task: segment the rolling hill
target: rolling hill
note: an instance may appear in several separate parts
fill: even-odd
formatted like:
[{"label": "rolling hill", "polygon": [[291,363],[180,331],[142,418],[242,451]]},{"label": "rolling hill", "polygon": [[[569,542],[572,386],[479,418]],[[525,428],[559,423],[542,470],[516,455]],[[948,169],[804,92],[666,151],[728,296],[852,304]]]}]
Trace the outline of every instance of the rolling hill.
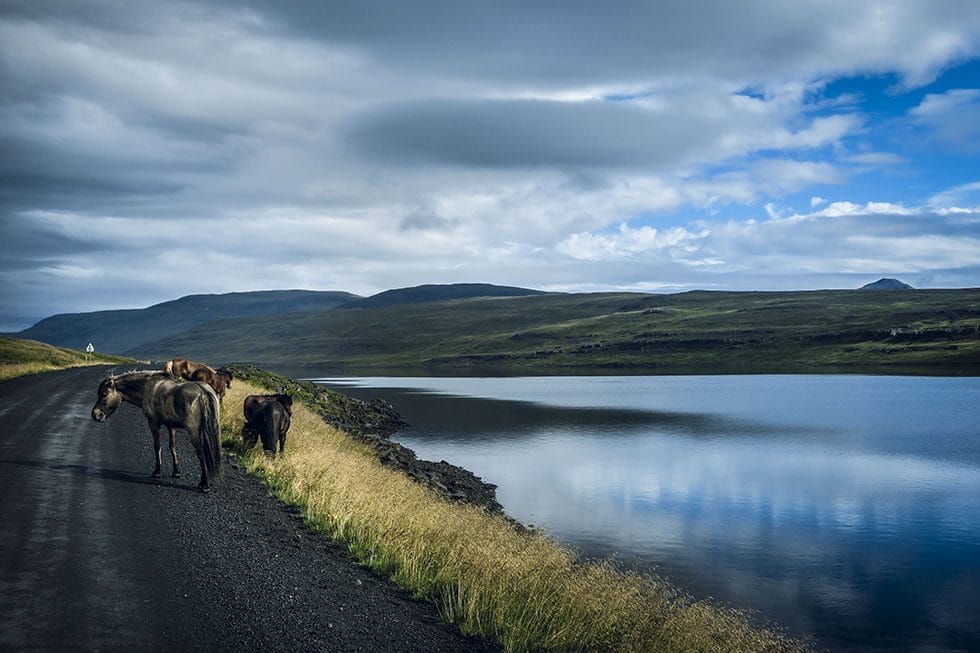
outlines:
[{"label": "rolling hill", "polygon": [[481,297],[504,297],[542,294],[536,290],[488,284],[441,284],[389,290],[365,298],[347,292],[296,290],[256,291],[221,294],[191,295],[145,308],[56,315],[45,319],[13,336],[41,341],[57,346],[83,348],[91,341],[99,351],[122,353],[211,322],[227,318],[269,316],[317,312],[336,308],[357,309]]},{"label": "rolling hill", "polygon": [[376,308],[401,304],[424,303],[481,297],[513,297],[545,294],[544,292],[525,288],[487,284],[460,283],[456,284],[436,285],[431,284],[385,291],[369,297],[356,299],[340,308]]},{"label": "rolling hill", "polygon": [[59,314],[40,321],[29,328],[12,335],[19,338],[31,339],[62,347],[83,348],[91,341],[98,351],[120,353],[217,319],[250,316],[287,314],[329,309],[359,298],[355,295],[344,292],[325,292],[302,290],[276,290],[208,295],[190,295],[141,309],[111,310],[87,313]]},{"label": "rolling hill", "polygon": [[90,354],[80,351],[57,347],[37,341],[0,336],[0,380],[46,371],[92,364],[105,364],[136,363],[132,359],[95,353]]},{"label": "rolling hill", "polygon": [[424,368],[431,372],[494,370],[522,373],[572,373],[581,369],[709,372],[890,369],[945,366],[961,373],[980,374],[980,289],[897,291],[882,293],[852,290],[780,292],[692,292],[670,295],[630,293],[540,294],[515,297],[482,297],[423,303],[397,303],[359,310],[336,310],[285,316],[222,320],[128,350],[129,355],[158,358],[180,355],[217,362],[249,362],[271,367],[361,373]]}]

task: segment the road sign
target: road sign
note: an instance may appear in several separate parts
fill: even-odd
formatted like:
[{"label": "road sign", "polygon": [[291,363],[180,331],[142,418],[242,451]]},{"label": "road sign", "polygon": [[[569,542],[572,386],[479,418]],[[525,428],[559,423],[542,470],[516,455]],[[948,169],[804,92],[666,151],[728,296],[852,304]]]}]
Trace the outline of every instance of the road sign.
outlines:
[{"label": "road sign", "polygon": [[90,341],[87,346],[85,350],[86,352],[90,353],[94,352],[94,347],[92,343]]}]

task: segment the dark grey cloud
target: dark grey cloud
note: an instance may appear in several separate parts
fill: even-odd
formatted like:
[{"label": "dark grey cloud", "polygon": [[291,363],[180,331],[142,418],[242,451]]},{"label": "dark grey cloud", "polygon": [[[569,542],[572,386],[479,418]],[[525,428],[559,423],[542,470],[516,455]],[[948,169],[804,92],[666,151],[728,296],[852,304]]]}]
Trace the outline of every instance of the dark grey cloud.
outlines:
[{"label": "dark grey cloud", "polygon": [[346,128],[346,137],[355,150],[365,152],[377,160],[507,168],[548,166],[593,169],[625,167],[651,168],[693,164],[709,159],[716,161],[754,151],[774,148],[813,147],[830,144],[857,127],[857,121],[847,117],[803,124],[794,132],[779,124],[780,108],[772,103],[721,95],[704,88],[676,90],[638,102],[592,100],[573,102],[532,100],[437,100],[390,105],[356,116]]},{"label": "dark grey cloud", "polygon": [[96,255],[112,249],[112,243],[93,238],[79,237],[66,234],[40,220],[23,216],[15,217],[5,216],[0,218],[3,237],[0,241],[0,272],[8,272],[14,270],[32,270],[42,266],[57,264],[64,256],[83,251]]},{"label": "dark grey cloud", "polygon": [[93,153],[79,153],[16,138],[0,138],[0,210],[9,211],[20,209],[54,209],[70,207],[76,210],[88,210],[127,205],[151,196],[171,195],[179,192],[182,186],[174,179],[141,167],[128,166],[123,162]]},{"label": "dark grey cloud", "polygon": [[723,133],[723,124],[692,120],[682,125],[675,124],[674,118],[620,104],[600,102],[572,103],[537,101],[431,101],[397,106],[390,106],[357,118],[349,128],[348,137],[354,146],[384,160],[455,164],[493,167],[556,166],[560,167],[655,166],[688,159]]},{"label": "dark grey cloud", "polygon": [[[581,85],[640,82],[659,76],[691,75],[720,77],[754,83],[841,71],[889,72],[897,69],[914,83],[926,80],[940,70],[950,56],[969,56],[977,44],[955,37],[980,30],[980,17],[970,0],[888,4],[831,1],[819,3],[705,0],[675,3],[628,0],[597,3],[586,0],[521,1],[437,0],[397,4],[381,0],[319,2],[315,0],[249,2],[258,13],[275,18],[286,30],[302,32],[313,38],[329,38],[365,50],[387,65],[398,69],[435,71],[448,76]],[[936,33],[948,36],[944,45],[933,40]]]},{"label": "dark grey cloud", "polygon": [[402,219],[399,226],[402,231],[447,231],[455,228],[459,226],[459,220],[455,219],[446,218],[430,210],[417,210],[411,212]]}]

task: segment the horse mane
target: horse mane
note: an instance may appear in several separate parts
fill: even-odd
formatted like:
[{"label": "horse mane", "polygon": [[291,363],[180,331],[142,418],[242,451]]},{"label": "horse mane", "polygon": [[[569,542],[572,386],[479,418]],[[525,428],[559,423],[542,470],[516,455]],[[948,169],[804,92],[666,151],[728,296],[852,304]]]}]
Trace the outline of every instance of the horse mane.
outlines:
[{"label": "horse mane", "polygon": [[115,380],[124,376],[139,375],[148,376],[152,374],[158,374],[165,375],[165,373],[159,370],[133,370],[117,374],[111,374],[104,380]]}]

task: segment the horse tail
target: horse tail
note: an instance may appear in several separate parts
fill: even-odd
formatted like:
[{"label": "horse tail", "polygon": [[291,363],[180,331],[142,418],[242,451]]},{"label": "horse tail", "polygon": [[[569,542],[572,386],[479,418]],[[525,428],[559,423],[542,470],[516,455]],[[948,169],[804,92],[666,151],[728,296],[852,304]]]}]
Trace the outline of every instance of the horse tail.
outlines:
[{"label": "horse tail", "polygon": [[278,427],[280,422],[278,412],[272,406],[266,406],[262,412],[260,417],[262,421],[260,429],[260,433],[264,450],[275,453],[277,445],[277,440],[279,431]]},{"label": "horse tail", "polygon": [[220,409],[217,396],[211,388],[203,384],[198,384],[204,392],[205,399],[202,405],[200,420],[200,436],[205,466],[209,476],[217,479],[221,477],[223,473],[220,437],[220,425],[219,421]]}]

